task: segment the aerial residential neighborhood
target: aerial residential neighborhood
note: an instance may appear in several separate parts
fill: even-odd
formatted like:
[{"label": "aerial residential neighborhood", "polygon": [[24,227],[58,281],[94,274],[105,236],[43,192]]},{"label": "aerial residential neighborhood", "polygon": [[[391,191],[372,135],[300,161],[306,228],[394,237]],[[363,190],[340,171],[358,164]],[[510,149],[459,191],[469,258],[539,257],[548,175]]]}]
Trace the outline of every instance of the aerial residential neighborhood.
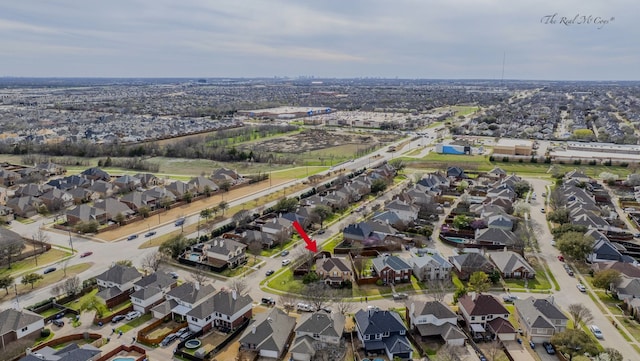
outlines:
[{"label": "aerial residential neighborhood", "polygon": [[[592,164],[577,157],[568,164],[553,156],[554,148],[578,146],[540,128],[526,142],[504,137],[522,135],[508,131],[497,140],[481,124],[499,124],[488,121],[497,108],[487,108],[494,94],[489,91],[473,104],[408,112],[401,120],[384,111],[347,112],[330,102],[307,111],[296,108],[261,109],[205,119],[230,125],[222,129],[190,121],[191,128],[167,135],[147,132],[140,140],[118,134],[125,148],[142,156],[129,162],[100,154],[110,142],[97,126],[80,144],[95,144],[95,157],[13,156],[0,166],[1,263],[2,347],[11,360],[183,360],[231,359],[242,360],[548,360],[637,354],[638,340],[620,345],[619,340],[640,331],[639,196],[640,177],[625,158]],[[226,152],[206,157],[180,155],[192,146],[190,139],[226,145]],[[512,91],[517,103],[522,96],[538,97],[523,90]],[[204,92],[211,84],[204,82],[189,86]],[[51,140],[45,136],[32,144],[42,146]],[[580,151],[598,154],[601,150],[582,147]],[[4,102],[17,106],[15,94]],[[256,136],[244,139],[241,130]],[[371,117],[366,122],[352,117]]]}]

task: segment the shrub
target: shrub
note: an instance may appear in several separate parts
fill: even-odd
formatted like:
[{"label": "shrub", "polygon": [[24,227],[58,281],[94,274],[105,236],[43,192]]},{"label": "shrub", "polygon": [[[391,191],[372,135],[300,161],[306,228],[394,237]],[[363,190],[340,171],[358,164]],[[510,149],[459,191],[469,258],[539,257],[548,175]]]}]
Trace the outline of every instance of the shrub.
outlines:
[{"label": "shrub", "polygon": [[379,278],[376,282],[377,287],[378,286],[382,286],[383,285],[383,281],[380,279]]},{"label": "shrub", "polygon": [[40,336],[44,338],[49,336],[51,334],[51,330],[47,328],[41,330]]},{"label": "shrub", "polygon": [[509,157],[503,157],[502,160],[502,162],[508,163],[509,161]]}]

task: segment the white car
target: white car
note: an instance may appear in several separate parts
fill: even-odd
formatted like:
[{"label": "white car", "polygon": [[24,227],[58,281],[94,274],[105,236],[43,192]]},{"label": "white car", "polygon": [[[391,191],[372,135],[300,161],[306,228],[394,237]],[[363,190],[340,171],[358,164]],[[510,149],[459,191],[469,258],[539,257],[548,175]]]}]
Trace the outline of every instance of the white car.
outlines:
[{"label": "white car", "polygon": [[296,306],[297,311],[302,312],[312,312],[313,310],[314,309],[310,305],[302,303],[298,303]]},{"label": "white car", "polygon": [[603,339],[603,334],[599,327],[595,325],[590,325],[589,328],[596,338],[601,339]]},{"label": "white car", "polygon": [[576,286],[580,292],[585,292],[587,291],[585,286],[582,284],[580,283],[576,285]]},{"label": "white car", "polygon": [[132,311],[128,313],[127,313],[125,317],[127,321],[128,320],[132,320],[141,316],[142,314],[138,311]]},{"label": "white car", "polygon": [[290,264],[291,262],[291,260],[289,259],[286,259],[282,260],[282,266],[286,266]]}]

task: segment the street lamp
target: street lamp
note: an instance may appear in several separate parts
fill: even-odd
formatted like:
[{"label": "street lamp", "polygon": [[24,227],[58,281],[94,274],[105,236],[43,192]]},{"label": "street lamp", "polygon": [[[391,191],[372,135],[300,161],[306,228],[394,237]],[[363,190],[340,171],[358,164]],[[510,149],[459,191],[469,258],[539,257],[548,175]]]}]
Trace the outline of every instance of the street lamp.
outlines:
[{"label": "street lamp", "polygon": [[69,243],[71,248],[72,254],[74,253],[73,242],[72,243],[72,238],[70,230],[68,231],[69,235]]}]

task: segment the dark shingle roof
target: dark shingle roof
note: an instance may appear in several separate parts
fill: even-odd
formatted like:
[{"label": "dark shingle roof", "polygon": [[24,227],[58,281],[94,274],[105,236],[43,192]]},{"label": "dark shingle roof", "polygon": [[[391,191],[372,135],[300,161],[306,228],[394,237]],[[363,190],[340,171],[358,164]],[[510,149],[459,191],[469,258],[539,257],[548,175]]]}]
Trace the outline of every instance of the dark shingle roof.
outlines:
[{"label": "dark shingle roof", "polygon": [[141,277],[141,275],[136,268],[115,264],[106,271],[96,277],[98,279],[107,282],[112,282],[121,285],[126,283],[131,282]]},{"label": "dark shingle roof", "polygon": [[464,307],[468,314],[473,316],[484,315],[509,314],[509,312],[494,296],[483,294],[477,294],[474,299],[473,295],[467,294],[460,298],[459,301],[460,306]]},{"label": "dark shingle roof", "polygon": [[0,312],[0,336],[13,331],[17,331],[42,319],[43,317],[30,311],[26,310],[18,310],[11,308]]}]

